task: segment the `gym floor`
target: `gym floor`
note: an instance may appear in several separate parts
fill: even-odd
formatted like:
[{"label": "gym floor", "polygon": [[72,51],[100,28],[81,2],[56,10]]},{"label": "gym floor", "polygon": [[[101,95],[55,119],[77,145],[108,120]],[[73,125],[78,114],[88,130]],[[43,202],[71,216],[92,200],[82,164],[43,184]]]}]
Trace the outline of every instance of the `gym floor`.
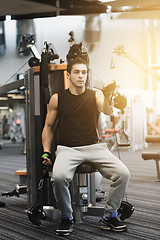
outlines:
[{"label": "gym floor", "polygon": [[[132,239],[136,240],[143,239],[155,240],[159,239],[160,233],[160,182],[156,182],[157,179],[155,162],[152,160],[144,161],[141,157],[142,151],[131,152],[130,150],[119,149],[122,162],[129,168],[131,175],[127,193],[127,199],[135,208],[133,215],[125,221],[128,227],[128,231],[126,232],[119,233],[102,230],[98,228],[97,223],[100,217],[95,217],[87,216],[83,223],[79,223],[75,224],[73,233],[64,238],[67,239],[92,239],[97,240],[110,239],[127,240]],[[35,226],[29,221],[25,211],[27,208],[27,194],[21,195],[18,197],[14,196],[10,197],[1,196],[2,193],[12,191],[19,182],[19,178],[15,174],[16,170],[25,168],[25,156],[21,152],[19,144],[13,144],[8,140],[4,140],[3,147],[0,151],[0,202],[6,203],[6,207],[0,207],[0,239],[3,240],[15,240],[38,240],[43,239],[47,240],[56,239],[62,239],[62,237],[55,235],[55,230],[57,226],[58,222],[56,221],[51,222],[43,221],[40,227]],[[109,185],[107,180],[103,179],[102,180],[100,187],[108,193]],[[159,152],[159,145],[151,146],[145,151]],[[97,204],[100,205],[104,204],[104,200]],[[116,149],[113,153],[118,156]]]}]

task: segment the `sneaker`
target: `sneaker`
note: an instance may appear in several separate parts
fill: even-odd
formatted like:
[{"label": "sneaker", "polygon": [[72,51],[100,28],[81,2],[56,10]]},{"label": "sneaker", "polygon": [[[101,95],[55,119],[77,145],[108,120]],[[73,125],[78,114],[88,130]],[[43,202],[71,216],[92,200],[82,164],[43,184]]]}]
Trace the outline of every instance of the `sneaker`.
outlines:
[{"label": "sneaker", "polygon": [[105,230],[112,230],[118,232],[122,232],[127,230],[127,226],[120,221],[119,221],[117,217],[102,217],[100,220],[100,228],[104,229]]},{"label": "sneaker", "polygon": [[74,223],[73,219],[69,219],[68,217],[62,217],[61,223],[60,224],[57,230],[56,231],[56,235],[66,236],[70,234],[73,230],[73,221]]}]

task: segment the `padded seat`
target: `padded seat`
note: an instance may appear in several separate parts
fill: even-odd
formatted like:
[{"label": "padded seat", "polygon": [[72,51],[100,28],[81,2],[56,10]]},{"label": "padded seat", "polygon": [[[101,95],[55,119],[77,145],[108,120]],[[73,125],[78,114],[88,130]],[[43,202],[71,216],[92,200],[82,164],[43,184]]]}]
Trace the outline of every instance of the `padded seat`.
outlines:
[{"label": "padded seat", "polygon": [[91,173],[96,172],[96,170],[93,164],[89,163],[85,162],[87,163],[83,163],[78,166],[76,170],[76,173],[83,174],[87,173]]}]

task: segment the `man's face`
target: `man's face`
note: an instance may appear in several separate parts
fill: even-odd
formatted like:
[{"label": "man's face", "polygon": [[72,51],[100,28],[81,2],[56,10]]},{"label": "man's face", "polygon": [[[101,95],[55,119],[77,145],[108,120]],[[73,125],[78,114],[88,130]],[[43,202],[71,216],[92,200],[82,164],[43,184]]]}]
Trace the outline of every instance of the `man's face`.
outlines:
[{"label": "man's face", "polygon": [[76,87],[81,88],[83,88],[84,87],[87,79],[87,66],[84,64],[76,64],[72,66],[71,72],[70,74],[68,73],[69,80],[72,82],[70,83]]}]

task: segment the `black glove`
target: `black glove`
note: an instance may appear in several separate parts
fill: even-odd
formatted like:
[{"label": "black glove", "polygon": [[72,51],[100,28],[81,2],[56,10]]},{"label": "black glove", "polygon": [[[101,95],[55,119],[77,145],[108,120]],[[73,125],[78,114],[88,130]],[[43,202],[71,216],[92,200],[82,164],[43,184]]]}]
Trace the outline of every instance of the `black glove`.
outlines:
[{"label": "black glove", "polygon": [[108,94],[109,94],[113,92],[117,86],[115,81],[111,82],[113,83],[108,84],[108,85],[103,87],[102,91],[105,97],[106,96],[107,98]]},{"label": "black glove", "polygon": [[127,104],[127,98],[123,95],[117,93],[114,99],[114,107],[121,110],[124,110]]},{"label": "black glove", "polygon": [[45,153],[44,151],[41,157],[41,161],[43,169],[44,170],[48,170],[51,165],[48,164],[48,165],[43,164],[43,160],[44,162],[46,157],[47,158],[50,159],[51,162],[51,153],[45,151]]}]

